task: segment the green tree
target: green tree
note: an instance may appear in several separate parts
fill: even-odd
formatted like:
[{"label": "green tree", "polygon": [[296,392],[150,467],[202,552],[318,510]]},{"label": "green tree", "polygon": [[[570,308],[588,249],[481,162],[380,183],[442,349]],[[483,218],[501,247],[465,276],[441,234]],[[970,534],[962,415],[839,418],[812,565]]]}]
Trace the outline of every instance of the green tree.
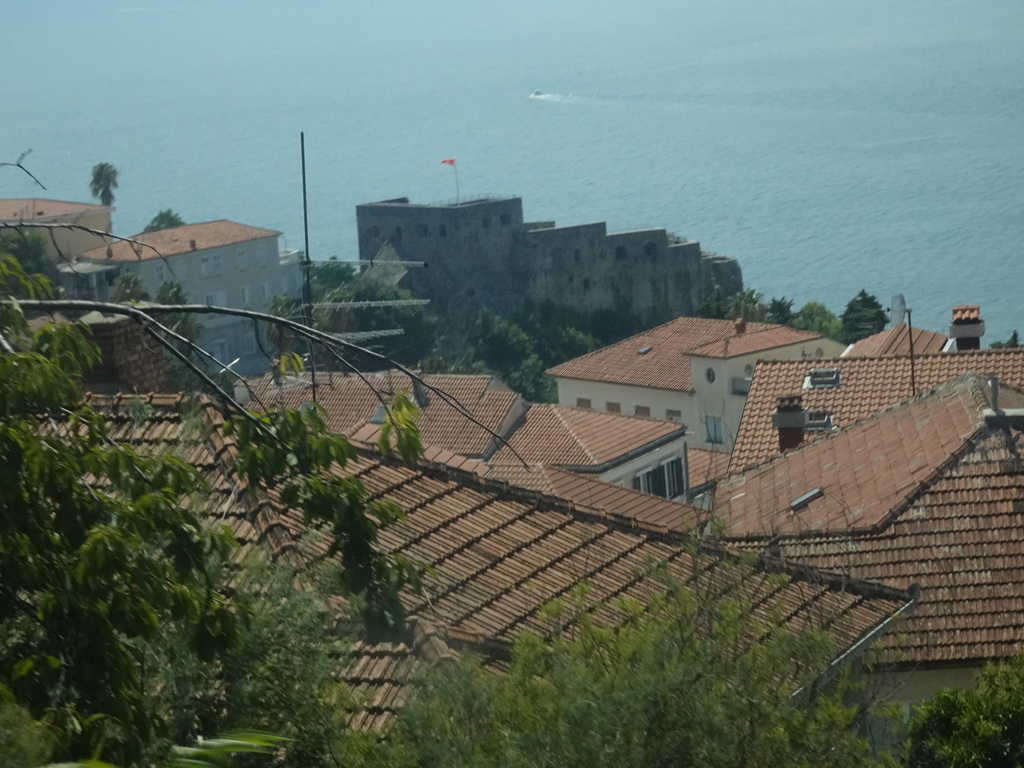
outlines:
[{"label": "green tree", "polygon": [[[618,607],[624,622],[614,630],[594,625],[585,607],[586,589],[577,598],[576,625],[547,641],[529,634],[520,636],[511,653],[511,663],[499,675],[481,666],[479,659],[459,662],[437,670],[403,712],[382,764],[428,768],[447,766],[563,766],[575,768],[643,768],[668,765],[719,767],[831,766],[849,768],[874,764],[866,743],[853,729],[858,710],[844,703],[842,685],[828,693],[812,684],[816,675],[827,667],[834,645],[822,632],[790,633],[775,620],[755,616],[743,601],[698,596],[695,588],[676,587],[647,605],[621,600]],[[750,571],[739,564],[723,566],[721,584],[742,582]],[[556,602],[549,611],[556,619],[567,609]],[[807,693],[793,695],[802,684]]]},{"label": "green tree", "polygon": [[312,262],[310,279],[313,301],[320,301],[325,300],[327,296],[338,290],[351,284],[356,278],[356,269],[350,264],[339,261],[335,256],[326,261]]},{"label": "green tree", "polygon": [[[437,319],[422,306],[406,306],[351,308],[320,308],[315,315],[316,328],[339,333],[402,329],[403,333],[395,337],[384,337],[367,343],[400,363],[412,365],[433,352]],[[325,295],[325,302],[350,302],[411,300],[415,298],[408,290],[373,279],[361,277]]]},{"label": "green tree", "polygon": [[867,294],[863,288],[847,305],[841,317],[842,325],[839,341],[849,344],[884,330],[887,320],[887,313],[875,296]]},{"label": "green tree", "polygon": [[31,274],[43,274],[52,278],[56,273],[54,268],[46,256],[46,247],[44,238],[40,233],[29,230],[12,229],[0,231],[0,254],[9,254],[16,258],[26,273]]},{"label": "green tree", "polygon": [[716,287],[713,291],[706,296],[700,303],[697,309],[697,316],[702,318],[721,319],[728,319],[730,307],[729,304],[729,298],[724,296],[719,288]]},{"label": "green tree", "polygon": [[149,300],[149,294],[145,291],[140,274],[132,272],[123,272],[116,279],[113,292],[114,300],[118,302],[141,301]]},{"label": "green tree", "polygon": [[780,298],[772,298],[769,303],[766,310],[764,320],[767,322],[782,325],[791,325],[795,316],[793,309],[793,300],[786,299],[784,296]]},{"label": "green tree", "polygon": [[1006,663],[988,666],[980,673],[975,690],[945,689],[917,708],[910,721],[907,763],[911,768],[999,768],[1024,765],[1024,657],[1018,657]]},{"label": "green tree", "polygon": [[182,217],[171,209],[165,209],[158,212],[145,228],[143,233],[147,233],[185,225],[186,223]]},{"label": "green tree", "polygon": [[991,349],[1017,348],[1020,346],[1020,343],[1018,331],[1015,329],[1007,341],[996,341],[991,344]]},{"label": "green tree", "polygon": [[798,329],[816,332],[827,338],[836,339],[840,337],[842,329],[842,321],[822,303],[812,301],[805,304],[793,317],[792,326]]},{"label": "green tree", "polygon": [[112,206],[114,198],[113,190],[118,188],[118,170],[110,163],[103,162],[93,166],[90,187],[92,196],[100,201],[102,206]]},{"label": "green tree", "polygon": [[46,762],[53,748],[52,736],[42,723],[35,721],[28,712],[18,705],[7,688],[0,686],[0,764],[7,768],[38,768]]},{"label": "green tree", "polygon": [[727,319],[736,319],[741,318],[749,322],[759,322],[764,320],[767,309],[761,293],[753,289],[747,289],[731,296],[728,302],[728,308]]},{"label": "green tree", "polygon": [[[75,324],[47,324],[31,332],[20,303],[0,298],[0,564],[0,681],[33,719],[44,721],[56,738],[57,759],[95,757],[123,764],[160,762],[143,757],[167,729],[168,714],[154,705],[153,673],[170,660],[154,651],[178,627],[180,641],[166,652],[192,655],[223,670],[241,641],[239,615],[245,616],[245,605],[227,599],[225,562],[236,543],[228,529],[207,520],[208,488],[203,475],[176,455],[144,453],[113,437],[102,414],[85,403],[75,383],[83,371],[98,363],[97,352]],[[379,527],[402,515],[395,505],[372,499],[359,478],[346,476],[344,468],[355,452],[344,437],[327,434],[320,409],[242,415],[228,421],[224,431],[237,437],[237,470],[248,488],[281,500],[328,534],[327,555],[341,561],[337,584],[375,631],[384,631],[402,620],[397,591],[415,582],[418,566],[397,555],[382,555],[376,539]],[[411,404],[397,403],[392,431],[401,457],[414,460],[419,449]],[[26,277],[13,257],[0,258],[0,288],[14,282],[28,300],[49,293],[45,277]],[[206,441],[208,425],[194,418],[195,440]],[[130,411],[141,422],[149,417],[142,403]]]},{"label": "green tree", "polygon": [[535,340],[519,325],[486,310],[481,310],[476,319],[469,338],[470,358],[479,361],[489,370],[497,374],[509,387],[535,402],[542,402],[550,398],[549,385],[544,374],[545,366],[538,354]]}]

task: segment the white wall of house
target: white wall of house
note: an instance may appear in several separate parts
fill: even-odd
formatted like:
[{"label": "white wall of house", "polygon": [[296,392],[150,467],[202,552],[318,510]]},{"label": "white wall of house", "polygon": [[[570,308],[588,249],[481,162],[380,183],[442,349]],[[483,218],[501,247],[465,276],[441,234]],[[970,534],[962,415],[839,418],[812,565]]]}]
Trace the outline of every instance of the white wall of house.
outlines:
[{"label": "white wall of house", "polygon": [[[599,479],[622,487],[633,488],[635,477],[657,470],[664,471],[664,466],[676,460],[682,461],[686,437],[680,436],[679,438],[621,464],[598,475]],[[666,497],[676,499],[682,499],[685,494],[685,481],[679,485],[676,493],[668,493]]]},{"label": "white wall of house", "polygon": [[837,356],[846,348],[842,344],[826,339],[817,340],[729,358],[689,356],[694,390],[689,392],[556,377],[558,402],[563,405],[606,411],[618,410],[626,414],[678,421],[686,425],[691,433],[690,443],[696,447],[727,451],[731,450],[739,425],[746,397],[746,384],[758,359],[781,360],[803,357],[813,359]]}]

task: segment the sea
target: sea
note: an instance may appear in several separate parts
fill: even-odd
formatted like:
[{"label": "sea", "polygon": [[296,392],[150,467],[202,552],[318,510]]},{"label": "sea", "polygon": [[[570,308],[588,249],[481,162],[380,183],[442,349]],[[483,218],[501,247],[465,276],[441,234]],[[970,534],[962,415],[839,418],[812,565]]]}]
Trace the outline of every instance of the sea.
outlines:
[{"label": "sea", "polygon": [[88,200],[91,167],[107,161],[119,169],[113,228],[120,234],[138,233],[160,209],[172,208],[190,222],[225,218],[282,231],[288,248],[304,248],[300,134],[305,133],[310,256],[356,259],[355,205],[400,196],[427,203],[491,195],[521,195],[526,219],[571,224],[606,221],[610,230],[662,227],[740,261],[747,287],[796,302],[821,301],[838,313],[862,287],[887,305],[902,293],[917,325],[943,331],[953,304],[980,303],[990,343],[1024,327],[1024,4],[1017,0],[617,0],[429,0],[290,0],[22,0],[5,9],[0,118],[0,163],[23,159],[45,190],[16,168],[0,166],[0,196]]}]

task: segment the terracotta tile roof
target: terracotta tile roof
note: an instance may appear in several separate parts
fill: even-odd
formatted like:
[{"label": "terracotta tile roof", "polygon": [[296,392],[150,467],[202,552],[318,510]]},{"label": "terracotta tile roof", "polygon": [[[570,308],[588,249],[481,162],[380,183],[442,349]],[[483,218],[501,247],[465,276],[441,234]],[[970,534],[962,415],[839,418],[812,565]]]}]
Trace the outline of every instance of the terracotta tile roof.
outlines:
[{"label": "terracotta tile roof", "polygon": [[[844,358],[829,360],[760,361],[755,369],[731,457],[730,470],[736,471],[762,462],[778,454],[778,435],[771,423],[771,415],[775,408],[777,395],[801,393],[804,408],[831,413],[833,427],[840,428],[855,423],[888,406],[912,397],[910,357],[883,357],[879,358]],[[1002,382],[1019,389],[1024,388],[1024,348],[996,350],[982,350],[914,356],[914,373],[918,393],[954,377],[969,372],[985,375],[993,371]],[[811,368],[833,367],[840,372],[839,387],[803,388]],[[819,439],[829,432],[805,432],[805,441]]]},{"label": "terracotta tile roof", "polygon": [[[92,249],[80,255],[80,259],[102,262],[135,261],[165,257],[241,243],[263,238],[280,236],[280,232],[254,227],[226,220],[219,220],[170,228],[154,232],[135,235],[131,238],[153,247],[144,248],[133,243],[122,241]],[[196,245],[193,249],[192,240]]]},{"label": "terracotta tile roof", "polygon": [[[988,405],[981,381],[970,373],[938,387],[924,395],[782,455],[761,466],[719,480],[715,493],[714,514],[725,522],[724,532],[728,537],[786,535],[840,531],[872,531],[885,524],[889,515],[933,477],[958,449],[984,424],[982,412]],[[791,505],[798,499],[819,489],[822,493],[793,512]]]},{"label": "terracotta tile roof", "polygon": [[693,385],[689,355],[694,354],[712,357],[729,357],[747,354],[820,338],[819,334],[766,323],[747,323],[744,334],[737,334],[735,321],[682,317],[612,345],[553,367],[546,372],[556,377],[623,384],[679,391],[693,391]]},{"label": "terracotta tile roof", "polygon": [[946,335],[914,327],[912,333],[905,323],[900,323],[891,328],[858,341],[845,353],[842,357],[877,357],[907,355],[911,354],[911,337],[913,340],[913,353],[917,355],[941,353],[949,341]]},{"label": "terracotta tile roof", "polygon": [[650,450],[671,440],[681,438],[685,433],[685,427],[675,422],[646,419],[614,413],[549,404],[530,405],[523,422],[508,438],[508,446],[500,448],[493,457],[493,463],[511,464],[517,461],[516,453],[528,463],[544,463],[603,471],[625,459],[626,455],[634,451]]},{"label": "terracotta tile roof", "polygon": [[696,487],[728,474],[729,454],[721,451],[715,451],[691,447],[687,447],[687,454],[689,487]]},{"label": "terracotta tile roof", "polygon": [[[781,536],[762,537],[757,543],[743,542],[753,549],[766,549],[786,560],[863,579],[876,579],[905,588],[919,583],[922,595],[913,616],[902,623],[897,634],[882,639],[880,661],[894,665],[975,665],[1016,656],[1024,646],[1024,448],[1020,430],[980,426],[931,470],[937,458],[924,443],[960,429],[948,420],[960,417],[955,404],[946,396],[948,409],[921,408],[923,399],[880,418],[890,422],[886,444],[859,445],[861,453],[850,442],[842,453],[828,449],[835,435],[747,474],[774,473],[781,485],[787,475],[791,480],[789,494],[805,488],[808,480],[826,492],[799,514],[812,530],[817,520],[831,525],[831,534],[807,534],[790,525],[781,525]],[[807,464],[801,453],[827,454],[836,461],[815,479],[797,480]],[[862,508],[885,522],[879,530],[863,530],[856,514]],[[921,487],[912,481],[902,492],[893,492],[895,475],[911,480],[928,472]],[[763,509],[784,501],[785,492],[763,500]],[[920,422],[909,430],[904,417],[915,411]],[[730,507],[729,495],[739,487],[733,484],[725,493],[725,511]],[[766,477],[756,481],[764,488],[772,485]],[[855,487],[860,474],[862,487]]]},{"label": "terracotta tile roof", "polygon": [[6,199],[0,200],[0,221],[9,222],[25,221],[44,218],[58,218],[95,211],[110,210],[103,206],[86,203],[31,198],[27,199]]},{"label": "terracotta tile roof", "polygon": [[609,515],[625,522],[635,520],[649,527],[666,531],[685,532],[693,529],[708,513],[686,504],[605,482],[596,478],[550,465],[534,464],[525,467],[521,464],[489,464],[477,473],[487,478],[506,482],[515,486],[568,500],[579,506]]},{"label": "terracotta tile roof", "polygon": [[[625,617],[618,598],[649,599],[665,588],[651,566],[659,564],[683,583],[699,578],[713,597],[725,593],[754,607],[753,616],[779,615],[790,627],[826,627],[843,651],[867,637],[909,604],[908,592],[787,567],[774,561],[765,561],[752,578],[727,567],[732,557],[718,550],[687,548],[681,539],[635,521],[578,508],[564,499],[527,492],[439,466],[411,467],[361,454],[344,471],[358,475],[373,498],[387,498],[401,507],[408,517],[381,530],[381,547],[430,565],[421,594],[406,590],[401,597],[411,618],[405,637],[386,644],[358,644],[343,675],[367,706],[351,716],[356,727],[384,727],[404,700],[409,677],[424,665],[449,657],[453,640],[493,659],[524,630],[548,637],[572,627],[573,616],[552,617],[542,610],[552,599],[569,595],[581,581],[590,585],[585,608],[597,622],[611,626]],[[183,398],[155,396],[148,398],[107,398],[94,401],[109,415],[117,438],[143,451],[178,449],[214,481],[213,521],[228,525],[241,539],[240,557],[257,544],[282,558],[323,557],[328,543],[311,535],[298,512],[281,506],[275,493],[252,494],[234,480],[234,444],[219,429],[223,419],[209,404],[199,404],[200,419],[187,418]]]},{"label": "terracotta tile roof", "polygon": [[[379,426],[370,423],[380,404],[374,388],[387,399],[399,393],[411,396],[413,388],[412,379],[398,371],[363,374],[366,381],[357,376],[338,373],[319,373],[317,379],[317,402],[327,410],[327,425],[332,431],[365,443],[374,443],[379,435]],[[445,392],[483,424],[503,436],[510,425],[526,408],[521,396],[490,375],[427,374],[423,377],[427,384]],[[493,452],[498,442],[489,432],[472,422],[438,395],[427,392],[430,403],[421,409],[419,424],[423,443],[437,450],[445,450],[471,457],[485,457]],[[313,399],[309,374],[287,377],[282,387],[277,386],[269,375],[248,381],[256,397],[249,407],[259,407],[259,400],[268,406],[295,408]]]}]

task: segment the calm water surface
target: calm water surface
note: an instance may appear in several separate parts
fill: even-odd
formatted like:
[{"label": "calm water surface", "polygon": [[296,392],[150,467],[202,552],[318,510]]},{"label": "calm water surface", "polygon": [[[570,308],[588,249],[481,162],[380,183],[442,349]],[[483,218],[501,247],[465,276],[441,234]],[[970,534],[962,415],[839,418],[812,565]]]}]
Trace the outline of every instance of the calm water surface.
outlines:
[{"label": "calm water surface", "polygon": [[[159,209],[172,207],[189,221],[228,218],[284,231],[289,247],[303,246],[298,132],[306,131],[312,257],[355,258],[355,204],[404,194],[421,203],[454,198],[454,174],[438,160],[456,155],[462,195],[521,194],[528,219],[555,219],[561,224],[606,220],[612,229],[661,226],[740,259],[748,286],[797,301],[822,300],[838,311],[863,286],[887,304],[892,293],[903,292],[918,324],[942,330],[952,303],[982,303],[991,341],[1024,326],[1020,305],[1024,223],[1024,5],[1016,0],[902,2],[817,0],[616,3],[603,0],[504,4],[450,0],[429,3],[298,0],[294,3],[133,0],[36,0],[5,41],[4,109],[0,114],[0,161],[31,147],[30,166],[49,188],[39,196],[87,200],[91,165],[108,160],[121,170],[114,225],[119,232],[138,232]],[[12,169],[0,169],[0,197],[34,196],[38,190]]]}]

